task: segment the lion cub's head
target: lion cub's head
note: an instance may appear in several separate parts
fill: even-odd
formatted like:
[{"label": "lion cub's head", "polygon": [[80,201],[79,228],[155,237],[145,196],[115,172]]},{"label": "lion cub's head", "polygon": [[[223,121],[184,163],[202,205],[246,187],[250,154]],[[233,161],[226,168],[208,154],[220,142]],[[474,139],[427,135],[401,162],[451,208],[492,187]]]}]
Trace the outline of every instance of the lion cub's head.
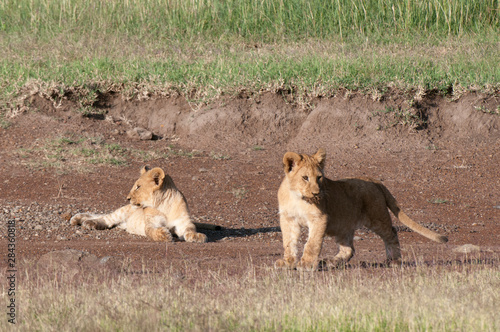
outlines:
[{"label": "lion cub's head", "polygon": [[314,155],[299,154],[292,152],[288,152],[283,156],[284,171],[290,185],[290,190],[296,193],[299,197],[312,204],[319,203],[322,196],[323,175],[324,163],[326,153],[324,149],[320,148]]},{"label": "lion cub's head", "polygon": [[127,198],[131,204],[144,207],[148,206],[151,207],[155,207],[155,198],[164,184],[165,176],[164,171],[160,168],[155,168],[151,169],[147,166],[144,166],[141,170],[141,175],[132,188]]}]

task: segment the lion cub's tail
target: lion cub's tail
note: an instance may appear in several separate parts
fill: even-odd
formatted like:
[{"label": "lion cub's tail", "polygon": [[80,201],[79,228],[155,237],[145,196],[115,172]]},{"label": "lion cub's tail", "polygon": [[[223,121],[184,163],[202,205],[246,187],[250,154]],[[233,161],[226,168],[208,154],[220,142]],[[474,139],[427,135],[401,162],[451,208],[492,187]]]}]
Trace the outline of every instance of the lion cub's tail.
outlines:
[{"label": "lion cub's tail", "polygon": [[395,198],[383,184],[377,182],[377,184],[384,194],[386,201],[388,207],[392,212],[403,224],[407,226],[414,231],[436,242],[440,243],[444,243],[448,242],[448,238],[426,228],[414,221],[403,212],[400,208]]}]

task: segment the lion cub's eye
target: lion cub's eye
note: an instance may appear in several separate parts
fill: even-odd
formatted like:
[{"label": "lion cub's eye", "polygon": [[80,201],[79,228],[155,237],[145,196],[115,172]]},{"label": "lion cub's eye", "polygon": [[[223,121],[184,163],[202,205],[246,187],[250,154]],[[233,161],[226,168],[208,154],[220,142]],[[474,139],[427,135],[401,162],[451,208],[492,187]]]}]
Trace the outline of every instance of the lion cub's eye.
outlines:
[{"label": "lion cub's eye", "polygon": [[303,177],[304,181],[309,181],[309,180],[308,176],[303,176],[302,179]]},{"label": "lion cub's eye", "polygon": [[140,186],[141,185],[137,185],[136,190],[135,188],[136,191],[139,190]]},{"label": "lion cub's eye", "polygon": [[317,181],[321,181],[322,180],[322,176],[318,176],[317,179]]}]

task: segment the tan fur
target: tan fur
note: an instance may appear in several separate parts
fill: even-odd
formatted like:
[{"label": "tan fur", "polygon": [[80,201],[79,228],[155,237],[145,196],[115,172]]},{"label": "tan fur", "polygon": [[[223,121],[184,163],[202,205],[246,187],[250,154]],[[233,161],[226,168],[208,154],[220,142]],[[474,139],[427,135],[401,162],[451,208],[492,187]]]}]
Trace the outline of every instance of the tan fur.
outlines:
[{"label": "tan fur", "polygon": [[[385,186],[379,182],[369,179],[352,178],[335,181],[325,178],[323,174],[324,164],[326,154],[323,149],[319,149],[313,156],[288,152],[283,157],[285,176],[278,193],[281,231],[283,236],[284,258],[277,261],[275,266],[310,270],[317,268],[324,235],[333,236],[339,246],[339,253],[327,263],[335,265],[347,262],[354,254],[353,238],[355,230],[364,226],[368,228],[380,236],[385,244],[387,261],[399,261],[401,257],[400,245],[396,231],[392,224],[388,209],[404,224],[413,230],[434,241],[441,243],[447,242],[447,238],[436,233],[418,224],[409,218],[399,207],[395,199]],[[309,233],[302,257],[299,262],[297,246],[301,227],[308,228]]]},{"label": "tan fur", "polygon": [[146,236],[155,241],[172,241],[171,232],[188,242],[207,242],[207,236],[197,232],[195,224],[191,221],[186,200],[182,193],[177,189],[172,179],[160,168],[151,169],[144,167],[141,171],[141,175],[132,188],[127,198],[131,204],[122,207],[109,214],[102,215],[83,213],[77,214],[71,218],[70,223],[96,229],[108,229],[114,227],[120,227],[132,234]]}]

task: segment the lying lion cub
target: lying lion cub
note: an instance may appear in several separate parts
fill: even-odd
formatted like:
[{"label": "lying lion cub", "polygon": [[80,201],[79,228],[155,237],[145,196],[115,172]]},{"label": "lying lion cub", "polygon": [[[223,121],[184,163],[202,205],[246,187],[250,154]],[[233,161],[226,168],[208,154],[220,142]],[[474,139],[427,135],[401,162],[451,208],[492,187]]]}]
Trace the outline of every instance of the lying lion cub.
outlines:
[{"label": "lying lion cub", "polygon": [[[401,211],[395,199],[384,185],[378,182],[367,179],[346,179],[334,181],[324,177],[323,172],[326,153],[323,149],[319,149],[313,156],[288,152],[283,157],[285,177],[279,189],[278,195],[281,231],[283,236],[284,258],[276,262],[276,267],[283,267],[305,269],[316,269],[318,265],[318,259],[322,246],[324,235],[334,236],[339,248],[339,252],[329,263],[336,265],[347,262],[354,254],[353,238],[355,230],[364,226],[368,228],[380,236],[384,241],[388,261],[399,261],[401,257],[400,246],[396,230],[392,225],[388,207],[401,222],[416,232],[434,241],[441,243],[447,242],[448,239],[416,223]],[[301,226],[309,228],[309,234],[301,260],[297,262],[297,244],[300,233]]]},{"label": "lying lion cub", "polygon": [[132,188],[127,198],[131,204],[121,207],[112,213],[103,215],[83,213],[74,215],[70,221],[72,225],[81,225],[92,228],[101,229],[107,229],[117,226],[132,234],[146,236],[155,241],[172,241],[171,231],[188,242],[207,242],[207,236],[196,232],[196,228],[190,218],[187,203],[184,196],[176,187],[170,176],[166,175],[161,168],[149,169],[146,165],[141,171],[141,175]]}]

